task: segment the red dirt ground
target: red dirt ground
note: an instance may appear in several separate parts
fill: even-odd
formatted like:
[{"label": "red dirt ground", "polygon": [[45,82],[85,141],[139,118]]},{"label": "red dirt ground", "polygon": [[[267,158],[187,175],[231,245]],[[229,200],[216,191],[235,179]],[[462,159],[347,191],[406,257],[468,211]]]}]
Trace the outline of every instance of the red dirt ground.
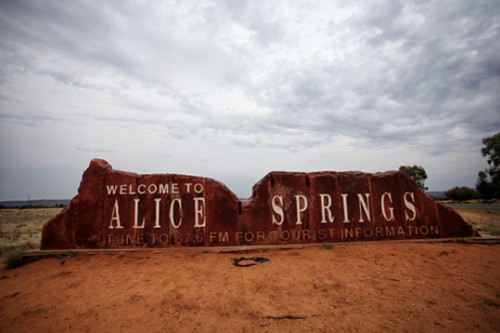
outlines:
[{"label": "red dirt ground", "polygon": [[[44,259],[13,270],[0,269],[0,332],[260,332],[336,332],[500,332],[500,245],[441,243],[374,243],[335,244],[335,248],[328,250],[320,247],[244,254],[204,253],[200,250],[184,250],[174,249],[116,253],[80,254],[61,263],[57,258]],[[266,257],[271,261],[248,267],[234,267],[231,257]]]}]

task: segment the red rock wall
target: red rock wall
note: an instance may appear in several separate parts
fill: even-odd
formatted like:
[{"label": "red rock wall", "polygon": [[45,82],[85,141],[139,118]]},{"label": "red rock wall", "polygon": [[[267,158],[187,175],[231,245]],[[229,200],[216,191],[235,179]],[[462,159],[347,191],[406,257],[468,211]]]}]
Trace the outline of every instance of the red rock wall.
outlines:
[{"label": "red rock wall", "polygon": [[84,174],[77,195],[66,209],[43,226],[41,249],[191,246],[255,245],[399,239],[476,236],[476,234],[456,212],[437,203],[425,195],[411,178],[400,172],[390,172],[371,174],[356,172],[323,172],[305,173],[273,172],[268,174],[254,186],[252,198],[241,201],[223,184],[212,179],[192,176],[167,174],[142,175],[113,170],[105,160],[93,159]]}]

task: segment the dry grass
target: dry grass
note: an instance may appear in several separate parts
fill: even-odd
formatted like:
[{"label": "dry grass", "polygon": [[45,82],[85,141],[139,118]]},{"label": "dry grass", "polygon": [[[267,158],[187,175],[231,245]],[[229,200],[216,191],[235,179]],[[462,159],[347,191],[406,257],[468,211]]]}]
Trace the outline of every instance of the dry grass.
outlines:
[{"label": "dry grass", "polygon": [[3,256],[7,252],[17,248],[22,248],[26,249],[33,248],[39,248],[41,236],[41,232],[43,224],[62,210],[62,208],[31,208],[27,209],[5,208],[0,210],[0,256]]},{"label": "dry grass", "polygon": [[487,235],[496,236],[500,236],[500,210],[487,210],[483,211],[467,210],[457,210],[457,211],[467,223],[471,225],[483,236]]}]

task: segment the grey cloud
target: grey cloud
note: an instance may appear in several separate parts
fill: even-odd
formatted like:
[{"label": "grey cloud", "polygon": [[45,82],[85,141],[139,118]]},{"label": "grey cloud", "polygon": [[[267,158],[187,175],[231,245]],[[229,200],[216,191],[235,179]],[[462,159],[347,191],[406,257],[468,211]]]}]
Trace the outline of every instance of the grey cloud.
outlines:
[{"label": "grey cloud", "polygon": [[34,73],[40,74],[42,75],[46,75],[50,77],[56,81],[67,85],[80,85],[79,83],[79,79],[74,77],[73,75],[67,74],[63,72],[52,70],[43,69],[39,70],[38,69],[34,69]]},{"label": "grey cloud", "polygon": [[400,15],[404,7],[402,2],[398,0],[388,0],[384,1],[378,1],[374,3],[366,9],[366,16],[362,17],[362,20],[370,27],[377,30],[378,34],[368,40],[370,44],[377,45],[400,38],[402,34],[407,33],[407,30],[398,25],[396,21]]},{"label": "grey cloud", "polygon": [[[231,74],[231,59],[218,49],[212,47],[210,41],[192,36],[191,39],[185,39],[172,29],[179,23],[174,15],[167,16],[173,25],[165,25],[155,28],[149,24],[149,19],[158,18],[158,13],[151,9],[139,7],[137,12],[119,11],[104,1],[98,5],[82,2],[69,2],[65,3],[55,2],[23,2],[23,6],[4,6],[0,14],[3,30],[3,36],[12,50],[32,68],[36,68],[32,58],[36,52],[58,52],[76,61],[92,62],[97,66],[114,68],[122,73],[152,82],[164,83],[165,77],[160,73],[165,70],[167,78],[177,70],[205,72],[211,75],[213,71],[226,72],[225,77],[234,80],[235,76]],[[19,50],[18,45],[27,45],[33,50]],[[154,63],[160,53],[163,58],[161,63]],[[166,12],[174,11],[175,6],[171,6]],[[150,54],[154,54],[156,58],[146,59]],[[166,64],[169,67],[155,68]],[[81,15],[86,12],[90,15]]]},{"label": "grey cloud", "polygon": [[40,127],[43,122],[50,121],[58,121],[55,117],[43,115],[31,114],[20,115],[8,114],[0,114],[0,120],[6,123],[10,123],[19,124],[32,127]]},{"label": "grey cloud", "polygon": [[283,27],[270,15],[266,11],[275,9],[277,8],[270,8],[269,4],[262,6],[262,4],[258,5],[256,3],[246,2],[224,1],[226,7],[235,21],[238,22],[251,31],[255,32],[256,38],[261,45],[266,46],[273,42],[281,40],[285,32]]},{"label": "grey cloud", "polygon": [[111,153],[115,151],[113,150],[111,150],[99,148],[90,148],[78,146],[74,147],[74,149],[78,151],[96,153]]},{"label": "grey cloud", "polygon": [[6,102],[12,102],[18,104],[22,104],[22,101],[18,100],[20,99],[12,98],[3,94],[0,94],[0,100],[2,100]]},{"label": "grey cloud", "polygon": [[[0,98],[2,123],[35,126],[48,122],[84,126],[89,124],[119,128],[122,134],[134,129],[187,141],[198,138],[208,142],[245,149],[252,147],[296,151],[321,146],[341,135],[370,148],[403,145],[433,154],[472,148],[467,144],[500,129],[500,61],[498,55],[500,51],[500,7],[493,1],[456,0],[445,3],[426,1],[381,1],[359,5],[329,2],[301,3],[227,1],[191,3],[181,1],[168,3],[106,2],[0,1]],[[14,93],[10,85],[30,77],[54,80],[53,96],[42,89],[31,94]],[[79,143],[71,145],[78,151],[94,150]],[[40,97],[34,103],[30,97]]]}]

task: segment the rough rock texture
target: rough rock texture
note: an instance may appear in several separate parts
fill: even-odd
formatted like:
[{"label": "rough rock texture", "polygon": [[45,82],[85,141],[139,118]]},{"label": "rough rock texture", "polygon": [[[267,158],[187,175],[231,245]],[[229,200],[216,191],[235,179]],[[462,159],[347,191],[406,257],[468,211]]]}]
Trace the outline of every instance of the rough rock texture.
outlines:
[{"label": "rough rock texture", "polygon": [[411,178],[400,172],[388,172],[372,174],[357,172],[316,172],[312,173],[270,172],[254,186],[252,198],[240,201],[225,185],[212,179],[193,176],[166,174],[143,175],[113,170],[105,160],[93,159],[84,174],[77,195],[66,209],[43,226],[41,249],[140,247],[249,245],[347,241],[476,236],[475,232],[456,212],[437,203],[425,195]]}]

